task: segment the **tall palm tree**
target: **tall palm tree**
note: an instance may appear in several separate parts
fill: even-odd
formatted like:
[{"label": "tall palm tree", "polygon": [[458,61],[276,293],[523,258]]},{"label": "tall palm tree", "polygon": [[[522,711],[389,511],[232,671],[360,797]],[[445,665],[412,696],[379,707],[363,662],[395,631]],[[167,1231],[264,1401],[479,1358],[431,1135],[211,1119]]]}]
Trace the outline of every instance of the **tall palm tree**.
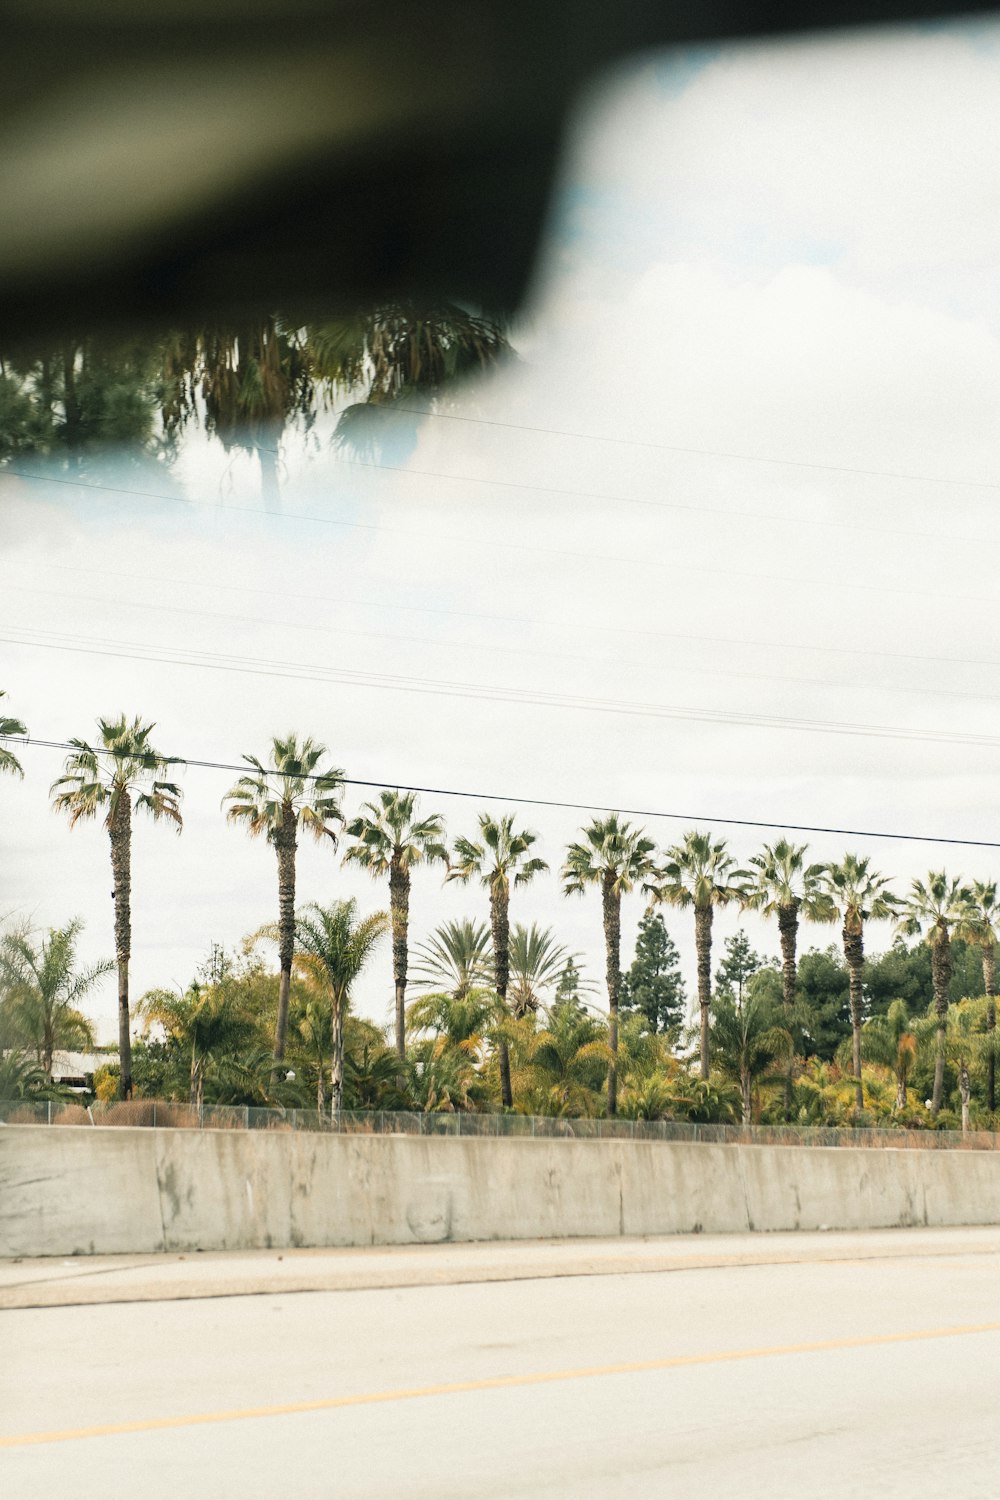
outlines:
[{"label": "tall palm tree", "polygon": [[595,819],[582,830],[582,841],[568,846],[562,873],[565,894],[583,894],[590,884],[601,888],[609,1010],[609,1037],[610,1057],[607,1079],[609,1116],[615,1116],[617,1109],[618,1009],[621,974],[621,897],[653,874],[655,845],[642,831],[613,813]]},{"label": "tall palm tree", "polygon": [[842,920],[842,940],[848,974],[852,1030],[852,1068],[855,1081],[855,1102],[858,1110],[864,1109],[864,1100],[861,1067],[862,1054],[861,1039],[864,1003],[863,989],[864,935],[866,922],[891,920],[898,914],[898,903],[888,888],[889,879],[870,869],[870,858],[847,853],[841,863],[828,866],[821,879],[837,915]]},{"label": "tall palm tree", "polygon": [[694,910],[698,993],[700,1012],[700,1074],[706,1080],[710,1072],[710,1034],[712,926],[715,909],[743,898],[744,886],[723,840],[713,840],[710,833],[693,830],[685,834],[681,843],[667,849],[665,863],[645,887],[653,904],[661,903]]},{"label": "tall palm tree", "polygon": [[344,1081],[344,1022],[352,987],[378,943],[391,926],[388,913],[378,912],[362,919],[357,917],[357,904],[353,899],[334,902],[326,907],[313,902],[295,917],[295,942],[301,951],[312,956],[322,964],[329,985],[331,1002],[331,1115],[335,1120],[342,1108]]},{"label": "tall palm tree", "polygon": [[413,966],[413,984],[424,990],[446,991],[456,999],[461,999],[488,982],[491,974],[491,936],[488,922],[465,919],[443,922],[415,952],[416,961]]},{"label": "tall palm tree", "polygon": [[68,814],[71,828],[104,812],[104,825],[109,835],[114,886],[116,956],[118,972],[118,1002],[121,1099],[131,1098],[132,1086],[129,999],[129,969],[131,946],[131,843],[133,810],[145,813],[155,821],[169,820],[179,832],[183,824],[180,808],[182,793],[177,784],[160,778],[168,766],[180,764],[179,758],[162,756],[150,743],[155,724],[145,724],[137,717],[130,722],[124,715],[116,720],[98,720],[99,741],[94,745],[82,740],[70,740],[74,752],[66,758],[63,775],[50,787],[54,810]]},{"label": "tall palm tree", "polygon": [[39,938],[27,928],[5,934],[0,943],[0,995],[22,1042],[33,1048],[49,1083],[52,1079],[54,1049],[93,1046],[94,1030],[90,1020],[80,1012],[79,1005],[102,977],[114,969],[114,961],[106,960],[81,968],[77,962],[77,943],[84,923],[77,918],[62,928],[53,928]]},{"label": "tall palm tree", "polygon": [[241,776],[223,799],[228,821],[244,825],[251,837],[264,836],[276,851],[278,870],[279,910],[278,938],[280,977],[274,1048],[275,1065],[283,1062],[287,1032],[289,997],[295,937],[296,857],[299,827],[321,841],[328,838],[336,849],[337,840],[336,824],[343,821],[340,804],[344,773],[340,768],[318,769],[327,751],[324,745],[307,737],[300,741],[294,732],[272,740],[270,767],[251,755],[242,757],[253,770]]},{"label": "tall palm tree", "polygon": [[[12,736],[24,736],[28,733],[25,724],[17,718],[0,713],[0,739]],[[0,773],[9,773],[23,778],[23,769],[20,763],[13,753],[0,745]],[[0,700],[7,696],[5,691],[0,690]]]},{"label": "tall palm tree", "polygon": [[935,1071],[931,1107],[934,1114],[939,1113],[942,1098],[945,1054],[945,1043],[952,964],[950,944],[953,933],[966,919],[971,900],[971,890],[962,884],[960,878],[951,878],[943,871],[931,871],[926,882],[914,878],[909,894],[903,902],[903,913],[897,929],[906,936],[922,936],[930,948],[934,1008],[937,1019]]},{"label": "tall palm tree", "polygon": [[352,861],[368,869],[372,877],[389,879],[396,1018],[396,1050],[401,1060],[405,1057],[405,1001],[408,961],[408,934],[411,870],[418,863],[447,862],[443,819],[437,814],[418,820],[416,816],[417,793],[382,790],[377,802],[364,804],[360,814],[347,825],[346,833],[356,841],[346,852],[345,862]]},{"label": "tall palm tree", "polygon": [[794,1007],[797,975],[797,937],[800,917],[814,921],[831,921],[834,915],[833,905],[823,883],[825,866],[820,863],[805,864],[806,845],[795,845],[782,838],[749,859],[750,869],[740,874],[747,882],[743,900],[747,907],[777,918],[782,958],[782,994],[786,1017]]},{"label": "tall palm tree", "polygon": [[511,934],[509,957],[510,964],[509,995],[514,1015],[519,1018],[538,1010],[547,992],[557,986],[567,962],[579,960],[580,954],[571,954],[566,947],[558,943],[552,928],[540,928],[533,921],[529,929],[515,922]]},{"label": "tall palm tree", "polygon": [[[455,840],[453,862],[446,880],[458,879],[465,883],[476,877],[489,892],[495,987],[501,1013],[506,1012],[509,977],[509,904],[511,885],[516,887],[527,883],[537,874],[548,869],[546,861],[529,854],[539,835],[530,830],[515,830],[513,813],[496,818],[487,812],[478,816],[481,843],[461,837]],[[499,1042],[499,1053],[502,1103],[506,1107],[512,1107],[509,1053],[507,1040],[501,1035]]]},{"label": "tall palm tree", "polygon": [[[956,935],[979,946],[981,951],[984,993],[987,998],[986,1017],[986,1030],[991,1033],[996,1031],[996,950],[1000,929],[1000,900],[996,881],[973,881],[970,886],[970,900],[967,912],[956,930]],[[992,1115],[996,1108],[996,1060],[994,1048],[986,1051],[986,1102],[988,1112]]]}]

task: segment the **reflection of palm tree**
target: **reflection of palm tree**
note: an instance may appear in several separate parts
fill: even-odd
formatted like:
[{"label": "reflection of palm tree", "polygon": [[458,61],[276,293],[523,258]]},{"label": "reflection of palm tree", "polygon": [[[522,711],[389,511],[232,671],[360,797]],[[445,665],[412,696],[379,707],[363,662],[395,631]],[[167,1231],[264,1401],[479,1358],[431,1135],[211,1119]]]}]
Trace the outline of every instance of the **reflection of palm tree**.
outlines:
[{"label": "reflection of palm tree", "polygon": [[397,1054],[405,1058],[405,997],[408,961],[408,933],[411,869],[420,863],[447,862],[443,821],[437,814],[421,819],[415,818],[417,793],[382,790],[377,803],[365,803],[359,816],[347,824],[346,833],[356,841],[348,850],[344,859],[362,865],[376,878],[388,877],[392,928]]},{"label": "reflection of palm tree", "polygon": [[114,885],[116,955],[118,971],[118,1002],[121,1099],[129,1099],[132,1091],[129,998],[129,969],[131,945],[131,848],[133,807],[157,821],[168,818],[179,831],[182,824],[180,808],[181,791],[176,784],[160,779],[162,772],[177,759],[165,757],[153,748],[149,740],[155,726],[122,717],[115,721],[98,720],[100,738],[96,747],[80,740],[71,740],[74,750],[65,762],[64,773],[52,786],[53,808],[68,815],[71,827],[104,811],[104,825],[109,834]]}]

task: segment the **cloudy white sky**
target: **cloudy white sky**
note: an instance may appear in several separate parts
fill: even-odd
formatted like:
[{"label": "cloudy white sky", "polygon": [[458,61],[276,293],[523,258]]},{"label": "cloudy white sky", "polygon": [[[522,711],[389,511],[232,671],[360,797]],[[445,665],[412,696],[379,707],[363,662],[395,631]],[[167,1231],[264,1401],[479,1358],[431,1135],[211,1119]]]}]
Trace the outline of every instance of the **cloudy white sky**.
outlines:
[{"label": "cloudy white sky", "polygon": [[[292,727],[320,738],[354,778],[479,792],[499,811],[513,795],[681,814],[642,820],[661,844],[724,817],[1000,841],[995,804],[1000,733],[996,502],[1000,478],[1000,219],[1000,29],[982,25],[651,57],[616,77],[581,109],[534,298],[516,337],[519,363],[428,420],[394,469],[348,463],[319,438],[285,443],[282,515],[263,515],[255,470],[194,439],[176,469],[187,505],[0,479],[1,685],[36,737],[88,736],[97,715],[128,711],[155,720],[164,751],[232,763]],[[188,982],[213,940],[232,945],[275,912],[274,853],[226,826],[218,807],[231,773],[188,769],[183,836],[140,824],[134,852],[134,990]],[[98,826],[70,830],[46,806],[61,754],[28,746],[25,781],[0,784],[0,908],[48,925],[83,915],[89,955],[113,951],[107,838]],[[860,846],[901,883],[942,863],[969,876],[1000,872],[1000,851],[814,835],[817,859]],[[517,893],[514,918],[552,924],[596,979],[603,971],[598,898],[564,901],[554,877]],[[321,847],[301,848],[301,899],[353,894],[373,910],[384,894]],[[411,930],[415,941],[445,917],[485,912],[481,893],[416,877]],[[583,813],[522,808],[554,867]],[[385,1022],[392,998],[388,947],[357,993],[359,1010]],[[479,803],[436,794],[423,803],[446,814],[450,833],[470,832]],[[765,953],[777,936],[754,919],[722,914],[717,945],[742,922]],[[693,990],[693,945],[685,913],[667,917]],[[102,1039],[114,1035],[113,983],[92,1005]],[[744,860],[768,833],[732,828],[732,850]],[[625,913],[626,962],[643,902],[632,897]],[[806,931],[803,947],[836,936]]]}]

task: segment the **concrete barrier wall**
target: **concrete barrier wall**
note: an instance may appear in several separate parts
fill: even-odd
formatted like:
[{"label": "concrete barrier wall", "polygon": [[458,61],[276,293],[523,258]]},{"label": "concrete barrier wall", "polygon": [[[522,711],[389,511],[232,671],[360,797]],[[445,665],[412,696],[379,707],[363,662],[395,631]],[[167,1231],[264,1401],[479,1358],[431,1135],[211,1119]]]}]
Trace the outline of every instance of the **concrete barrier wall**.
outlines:
[{"label": "concrete barrier wall", "polygon": [[454,1241],[831,1228],[1000,1224],[1000,1152],[785,1147],[610,1141],[428,1138],[248,1132],[11,1126],[0,1130],[0,1256],[402,1244]]}]

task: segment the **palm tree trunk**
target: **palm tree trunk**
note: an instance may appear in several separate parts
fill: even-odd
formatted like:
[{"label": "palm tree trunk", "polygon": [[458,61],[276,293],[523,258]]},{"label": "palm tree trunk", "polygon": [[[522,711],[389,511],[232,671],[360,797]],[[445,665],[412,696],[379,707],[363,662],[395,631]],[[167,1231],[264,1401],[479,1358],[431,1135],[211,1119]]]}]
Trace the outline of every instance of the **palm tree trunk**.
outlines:
[{"label": "palm tree trunk", "polygon": [[969,1109],[971,1090],[971,1085],[968,1067],[963,1058],[958,1067],[958,1077],[961,1100],[961,1127],[963,1135],[968,1133],[970,1121],[969,1116]]},{"label": "palm tree trunk", "polygon": [[332,1007],[331,1088],[331,1119],[336,1121],[342,1111],[343,1095],[344,1061],[344,997],[334,992]]},{"label": "palm tree trunk", "polygon": [[283,810],[282,822],[275,839],[278,865],[279,905],[279,955],[280,975],[274,1051],[275,1066],[271,1075],[272,1086],[277,1080],[278,1066],[284,1059],[287,1032],[291,971],[294,952],[295,921],[296,841],[296,820],[294,810],[286,805]]},{"label": "palm tree trunk", "polygon": [[396,1023],[396,1051],[402,1061],[405,1057],[405,996],[407,981],[408,955],[408,923],[410,888],[410,877],[408,869],[402,867],[394,853],[390,866],[390,907],[392,934]]},{"label": "palm tree trunk", "polygon": [[[509,981],[509,895],[506,885],[491,888],[491,921],[495,975],[495,987],[499,1003],[501,1024],[507,1019],[507,993]],[[513,1106],[508,1042],[502,1036],[498,1046],[502,1104],[506,1109]]]},{"label": "palm tree trunk", "polygon": [[941,1108],[943,1089],[946,1020],[949,1002],[949,990],[952,971],[950,941],[945,937],[944,942],[936,941],[931,948],[932,981],[935,1009],[938,1020],[936,1035],[936,1056],[931,1108],[935,1116]]},{"label": "palm tree trunk", "polygon": [[118,978],[118,1008],[120,1068],[119,1099],[130,1100],[133,1091],[130,1028],[129,993],[129,974],[131,931],[130,901],[131,885],[130,857],[131,849],[131,800],[127,792],[121,791],[108,822],[114,883],[115,937]]},{"label": "palm tree trunk", "polygon": [[711,997],[711,955],[713,912],[711,906],[695,908],[695,927],[697,966],[697,983],[700,1013],[700,1074],[703,1079],[708,1079],[710,1072],[710,1034],[709,1030]]},{"label": "palm tree trunk", "polygon": [[[994,1033],[996,1029],[996,1006],[994,1001],[996,978],[996,947],[991,937],[983,946],[982,955],[984,990],[988,1000],[986,1020],[986,1033]],[[996,1059],[991,1047],[987,1057],[987,1079],[986,1098],[987,1110],[992,1116],[996,1107]]]},{"label": "palm tree trunk", "polygon": [[[779,934],[782,959],[783,1004],[788,1027],[791,1031],[791,1015],[794,1008],[797,976],[796,952],[797,948],[798,903],[780,906],[778,913]],[[792,1110],[792,1096],[795,1065],[794,1046],[790,1054],[785,1082],[785,1119],[790,1121]]]},{"label": "palm tree trunk", "polygon": [[742,1117],[744,1125],[750,1125],[752,1118],[752,1079],[749,1069],[742,1068],[740,1077],[742,1101]]},{"label": "palm tree trunk", "polygon": [[863,990],[862,975],[864,956],[862,931],[854,932],[845,922],[842,935],[845,958],[849,976],[849,989],[852,1031],[852,1058],[855,1083],[855,1103],[857,1110],[863,1111],[864,1104],[861,1062],[861,1030],[863,1011]]},{"label": "palm tree trunk", "polygon": [[602,892],[603,920],[606,948],[606,971],[609,1005],[609,1044],[611,1055],[608,1072],[608,1117],[615,1117],[617,1112],[618,1009],[620,986],[620,914],[621,902],[620,893],[616,890],[614,871],[605,871],[602,876]]}]

